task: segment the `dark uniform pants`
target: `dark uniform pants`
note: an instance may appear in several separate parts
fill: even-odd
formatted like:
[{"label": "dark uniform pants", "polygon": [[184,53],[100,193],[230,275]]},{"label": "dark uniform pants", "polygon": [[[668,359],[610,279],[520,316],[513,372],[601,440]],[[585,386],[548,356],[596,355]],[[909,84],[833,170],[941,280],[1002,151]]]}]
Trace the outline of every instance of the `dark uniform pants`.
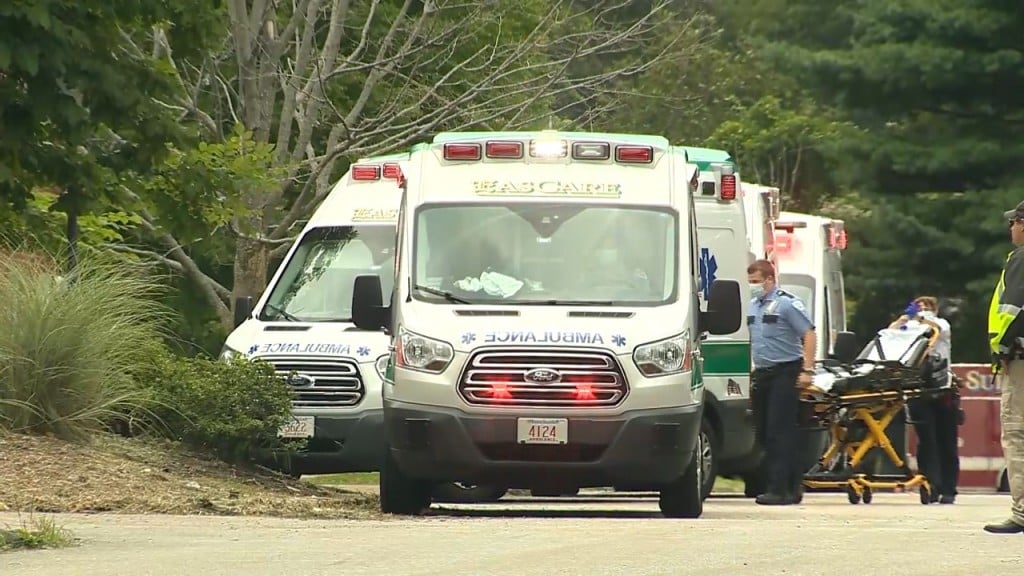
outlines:
[{"label": "dark uniform pants", "polygon": [[803,364],[798,360],[763,369],[756,369],[753,373],[756,390],[753,398],[757,429],[765,451],[766,492],[778,495],[796,494],[801,489],[804,470],[802,464],[804,449],[801,435],[798,427],[799,405],[799,391],[797,383]]},{"label": "dark uniform pants", "polygon": [[917,439],[917,452],[918,468],[927,478],[932,488],[933,497],[944,496],[956,496],[959,473],[958,437],[959,407],[952,394],[932,398],[921,398],[908,402],[908,411],[914,426]]}]

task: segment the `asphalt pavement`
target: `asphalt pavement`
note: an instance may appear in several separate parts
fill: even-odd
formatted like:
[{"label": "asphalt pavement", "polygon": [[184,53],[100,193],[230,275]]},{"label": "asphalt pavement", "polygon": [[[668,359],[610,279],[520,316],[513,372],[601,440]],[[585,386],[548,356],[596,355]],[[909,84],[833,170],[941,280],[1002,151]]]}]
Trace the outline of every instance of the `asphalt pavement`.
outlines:
[{"label": "asphalt pavement", "polygon": [[[1019,574],[1024,568],[1024,535],[995,536],[980,530],[985,522],[1004,519],[1010,508],[1008,495],[962,495],[955,505],[921,505],[916,494],[876,494],[872,504],[850,505],[843,494],[808,494],[801,506],[760,507],[745,498],[714,498],[707,500],[704,516],[697,520],[666,520],[658,514],[656,500],[648,496],[584,492],[580,497],[559,499],[509,498],[488,506],[444,506],[425,517],[362,521],[331,521],[233,517],[84,515],[59,515],[54,517],[82,540],[77,547],[0,554],[0,575],[21,576],[319,576],[490,576],[714,575],[861,576],[868,574],[932,575]],[[0,513],[0,525],[17,525],[17,515]]]}]

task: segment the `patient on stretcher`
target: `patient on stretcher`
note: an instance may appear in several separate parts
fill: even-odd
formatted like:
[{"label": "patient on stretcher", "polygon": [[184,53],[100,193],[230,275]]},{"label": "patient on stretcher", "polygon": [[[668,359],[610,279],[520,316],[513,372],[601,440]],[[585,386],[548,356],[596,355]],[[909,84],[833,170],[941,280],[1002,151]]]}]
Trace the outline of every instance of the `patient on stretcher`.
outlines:
[{"label": "patient on stretcher", "polygon": [[901,328],[883,328],[853,362],[847,365],[835,363],[818,368],[813,378],[810,393],[817,392],[834,395],[841,395],[853,392],[872,392],[927,387],[941,387],[948,386],[946,361],[930,353],[933,328],[926,324],[915,323]]}]

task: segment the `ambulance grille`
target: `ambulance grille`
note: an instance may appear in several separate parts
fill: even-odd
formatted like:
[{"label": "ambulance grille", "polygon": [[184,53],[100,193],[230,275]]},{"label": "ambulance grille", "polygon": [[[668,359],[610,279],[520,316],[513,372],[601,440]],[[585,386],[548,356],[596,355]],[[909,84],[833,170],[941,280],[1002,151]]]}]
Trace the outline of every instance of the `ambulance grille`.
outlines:
[{"label": "ambulance grille", "polygon": [[612,407],[621,403],[627,395],[628,389],[626,379],[616,358],[609,353],[586,350],[573,351],[542,349],[517,348],[481,350],[473,354],[459,381],[459,394],[470,405],[504,407],[566,407],[579,408]]},{"label": "ambulance grille", "polygon": [[284,377],[293,390],[292,407],[297,408],[334,408],[356,406],[365,395],[365,390],[357,364],[350,359],[315,356],[264,355],[259,357],[272,364],[278,374]]}]

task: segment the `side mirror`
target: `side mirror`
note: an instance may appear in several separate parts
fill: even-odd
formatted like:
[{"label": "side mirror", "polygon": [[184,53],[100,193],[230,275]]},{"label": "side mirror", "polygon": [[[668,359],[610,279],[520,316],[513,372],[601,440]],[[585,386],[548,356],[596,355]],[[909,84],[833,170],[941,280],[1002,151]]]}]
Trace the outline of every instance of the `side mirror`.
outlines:
[{"label": "side mirror", "polygon": [[246,321],[251,316],[253,308],[253,299],[249,296],[244,297],[239,297],[235,299],[234,304],[233,316],[234,326],[236,328]]},{"label": "side mirror", "polygon": [[859,348],[856,334],[852,332],[838,332],[833,345],[833,358],[843,363],[849,363],[856,359],[859,352]]},{"label": "side mirror", "polygon": [[352,297],[352,316],[353,322],[359,329],[374,331],[384,328],[390,328],[390,308],[383,305],[381,280],[379,275],[361,275],[355,278]]},{"label": "side mirror", "polygon": [[699,325],[701,332],[705,331],[715,335],[730,334],[740,329],[742,319],[739,283],[733,280],[716,280],[711,284],[706,312],[700,312],[700,320]]}]

